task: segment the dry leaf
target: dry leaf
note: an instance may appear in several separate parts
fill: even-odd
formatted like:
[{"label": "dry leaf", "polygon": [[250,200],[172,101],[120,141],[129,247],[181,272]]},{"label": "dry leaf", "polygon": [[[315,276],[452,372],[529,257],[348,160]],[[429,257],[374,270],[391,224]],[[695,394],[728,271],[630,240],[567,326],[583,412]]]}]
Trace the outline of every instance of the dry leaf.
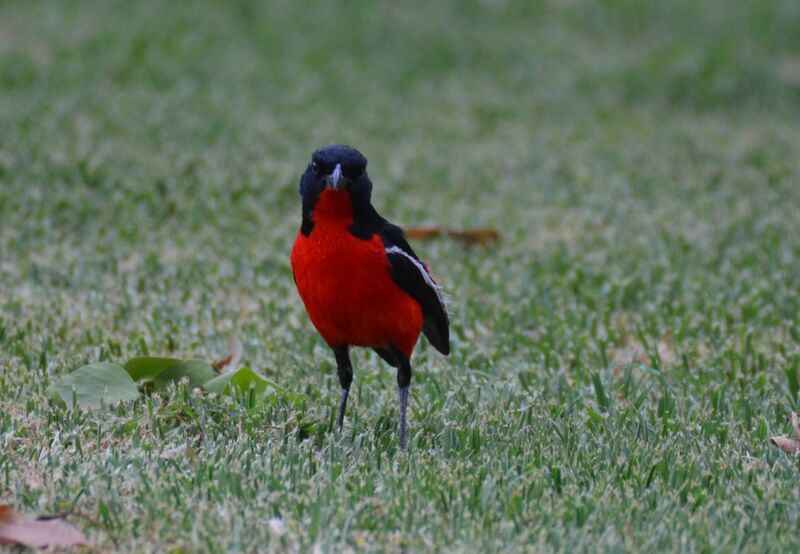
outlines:
[{"label": "dry leaf", "polygon": [[33,519],[26,518],[19,515],[9,505],[1,505],[0,510],[0,544],[13,544],[37,548],[43,548],[49,546],[87,546],[87,540],[81,531],[74,527],[61,517]]},{"label": "dry leaf", "polygon": [[483,229],[463,230],[451,230],[447,232],[448,236],[473,244],[484,246],[499,242],[500,238],[499,232],[495,229],[491,228],[481,228]]},{"label": "dry leaf", "polygon": [[495,228],[484,228],[461,230],[448,229],[440,227],[410,227],[405,229],[405,233],[408,238],[416,240],[427,240],[438,237],[443,235],[460,240],[469,244],[474,244],[484,246],[500,241],[500,234]]},{"label": "dry leaf", "polygon": [[797,413],[791,413],[791,420],[792,426],[795,434],[795,438],[781,437],[772,437],[771,440],[772,444],[776,445],[788,454],[793,455],[800,451],[800,418]]},{"label": "dry leaf", "polygon": [[439,227],[409,227],[404,229],[405,234],[407,238],[417,240],[425,240],[437,237],[443,234],[443,229]]},{"label": "dry leaf", "polygon": [[800,441],[796,439],[789,438],[776,436],[771,438],[771,443],[777,446],[786,453],[792,455],[796,454],[800,449]]},{"label": "dry leaf", "polygon": [[224,358],[213,362],[213,365],[221,374],[235,369],[242,357],[243,353],[243,346],[240,340],[234,335],[230,335],[228,343],[228,355]]}]

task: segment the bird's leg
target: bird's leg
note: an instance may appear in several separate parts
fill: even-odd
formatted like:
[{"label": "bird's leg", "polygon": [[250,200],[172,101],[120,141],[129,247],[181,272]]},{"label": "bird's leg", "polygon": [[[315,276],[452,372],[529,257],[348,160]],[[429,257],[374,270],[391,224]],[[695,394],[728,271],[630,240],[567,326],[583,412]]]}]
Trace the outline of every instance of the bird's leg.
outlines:
[{"label": "bird's leg", "polygon": [[341,430],[351,384],[353,379],[353,373],[347,344],[333,348],[337,364],[337,372],[342,390],[338,416],[337,421],[337,428]]},{"label": "bird's leg", "polygon": [[411,376],[411,370],[410,361],[406,356],[398,355],[400,362],[398,368],[397,379],[399,390],[399,405],[400,411],[399,436],[400,448],[406,449],[407,411],[407,407]]}]

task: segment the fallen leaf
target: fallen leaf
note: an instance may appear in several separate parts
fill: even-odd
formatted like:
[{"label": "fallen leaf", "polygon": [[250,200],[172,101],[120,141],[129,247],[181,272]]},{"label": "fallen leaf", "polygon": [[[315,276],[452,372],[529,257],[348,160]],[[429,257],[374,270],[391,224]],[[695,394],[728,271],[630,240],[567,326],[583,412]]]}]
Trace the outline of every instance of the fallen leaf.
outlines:
[{"label": "fallen leaf", "polygon": [[800,451],[800,416],[796,413],[791,413],[791,422],[795,436],[794,438],[776,436],[771,438],[771,442],[788,454],[793,455]]},{"label": "fallen leaf", "polygon": [[173,358],[155,357],[137,357],[129,360],[125,363],[124,368],[133,380],[138,382],[146,388],[151,387],[160,392],[166,391],[171,383],[178,383],[183,377],[187,379],[191,387],[199,387],[217,376],[217,373],[211,363],[203,360],[197,359],[182,360]]},{"label": "fallen leaf", "polygon": [[499,242],[500,238],[499,232],[495,229],[491,228],[481,228],[483,229],[463,230],[451,230],[447,232],[448,236],[461,240],[465,242],[482,246],[487,246],[494,243]]},{"label": "fallen leaf", "polygon": [[134,381],[139,381],[147,379],[153,379],[171,367],[180,364],[181,360],[173,358],[157,357],[145,356],[147,357],[136,357],[129,360],[123,366]]},{"label": "fallen leaf", "polygon": [[405,234],[407,238],[417,240],[428,240],[442,235],[444,231],[441,227],[409,227],[404,229]]},{"label": "fallen leaf", "polygon": [[211,363],[200,359],[188,359],[168,368],[159,374],[153,381],[156,390],[160,392],[166,391],[171,383],[176,383],[186,378],[191,388],[200,387],[218,376]]},{"label": "fallen leaf", "polygon": [[138,388],[126,370],[121,366],[116,364],[103,362],[86,365],[64,376],[49,386],[46,391],[49,396],[60,399],[69,406],[73,407],[73,400],[80,406],[98,408],[104,403],[111,404],[136,399],[139,395]]},{"label": "fallen leaf", "polygon": [[229,371],[218,376],[205,384],[203,387],[205,391],[220,394],[226,393],[231,394],[236,390],[240,393],[246,392],[253,388],[256,395],[262,395],[271,391],[273,392],[280,389],[278,384],[246,366],[233,371]]},{"label": "fallen leaf", "polygon": [[429,240],[443,235],[460,240],[466,243],[484,246],[500,241],[500,234],[495,228],[483,228],[460,230],[437,227],[409,227],[405,229],[406,237],[415,240]]},{"label": "fallen leaf", "polygon": [[771,443],[777,446],[786,453],[792,455],[796,454],[800,449],[800,441],[791,438],[783,437],[776,436],[771,438]]},{"label": "fallen leaf", "polygon": [[43,548],[49,546],[59,546],[63,547],[76,546],[87,546],[87,541],[82,532],[60,517],[32,519],[18,515],[11,506],[4,505],[0,507],[0,544],[13,544],[37,548]]},{"label": "fallen leaf", "polygon": [[224,358],[213,362],[213,366],[221,373],[228,372],[234,370],[242,358],[243,352],[243,346],[240,340],[234,335],[230,335],[228,343],[228,355]]}]

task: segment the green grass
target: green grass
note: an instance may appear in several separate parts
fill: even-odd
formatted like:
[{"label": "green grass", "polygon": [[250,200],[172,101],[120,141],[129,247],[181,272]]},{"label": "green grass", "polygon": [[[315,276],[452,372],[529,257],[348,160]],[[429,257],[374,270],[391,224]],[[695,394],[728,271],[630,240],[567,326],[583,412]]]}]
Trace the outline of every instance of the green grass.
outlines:
[{"label": "green grass", "polygon": [[[98,521],[75,520],[99,547],[127,552],[292,550],[453,551],[790,551],[800,549],[800,467],[768,442],[771,435],[789,433],[788,413],[800,409],[800,211],[800,4],[790,0],[520,2],[420,2],[405,7],[352,2],[196,3],[2,2],[0,15],[0,500],[29,515],[75,510]],[[498,227],[504,236],[498,247],[468,249],[446,240],[414,244],[452,297],[453,354],[444,359],[423,343],[415,353],[408,453],[397,451],[395,375],[368,351],[356,354],[355,387],[342,437],[331,430],[339,392],[332,356],[311,327],[293,285],[287,257],[300,220],[297,182],[312,149],[330,142],[348,142],[368,155],[377,209],[397,223]],[[212,358],[222,354],[231,331],[245,344],[245,362],[291,391],[254,406],[185,389],[94,412],[65,409],[43,393],[51,382],[82,364],[146,354]]]}]

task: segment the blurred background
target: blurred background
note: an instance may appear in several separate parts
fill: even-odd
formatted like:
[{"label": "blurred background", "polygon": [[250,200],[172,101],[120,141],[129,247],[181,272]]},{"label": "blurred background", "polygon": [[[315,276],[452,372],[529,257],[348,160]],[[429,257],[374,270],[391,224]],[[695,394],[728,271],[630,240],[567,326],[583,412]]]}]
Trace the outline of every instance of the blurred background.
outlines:
[{"label": "blurred background", "polygon": [[[241,336],[247,363],[312,398],[304,409],[326,419],[338,393],[331,357],[309,324],[293,286],[287,257],[300,220],[299,178],[315,148],[328,143],[349,143],[368,156],[376,209],[398,224],[496,228],[502,241],[488,250],[445,239],[414,243],[453,299],[454,353],[447,361],[423,345],[416,356],[418,396],[410,421],[424,441],[471,441],[471,428],[485,431],[478,465],[506,464],[489,476],[534,459],[528,451],[504,451],[510,444],[548,445],[547,415],[562,410],[566,436],[579,432],[593,462],[560,468],[566,483],[616,478],[616,452],[603,462],[604,443],[637,441],[636,414],[660,430],[666,417],[685,418],[663,432],[714,422],[683,445],[703,471],[764,447],[769,427],[780,426],[798,405],[800,249],[800,3],[795,0],[568,0],[229,2],[5,1],[0,4],[0,369],[4,397],[40,399],[48,382],[82,363],[148,353],[211,357],[224,351],[228,332]],[[660,524],[668,516],[697,546],[735,544],[723,531],[749,518],[719,509],[726,496],[740,493],[765,527],[782,524],[793,535],[792,521],[732,475],[710,484],[687,472],[696,520],[682,520],[685,505],[668,479],[639,494],[650,501],[627,534],[629,497],[607,499],[565,484],[562,495],[539,507],[539,492],[522,498],[517,530],[504,535],[494,526],[519,484],[498,481],[488,494],[481,526],[436,519],[440,471],[432,464],[428,503],[415,508],[432,526],[426,540],[524,541],[532,522],[566,521],[566,535],[538,535],[541,546],[595,544],[609,524],[628,547],[676,546]],[[356,382],[367,373],[379,382],[363,388],[353,405],[356,433],[374,429],[392,439],[393,379],[374,356],[357,357]],[[601,381],[621,404],[614,441],[586,423],[581,402],[603,407]],[[163,526],[185,538],[178,522],[160,521],[157,509],[118,525],[128,540]],[[207,506],[187,526],[214,542],[230,528]],[[172,504],[172,497],[120,495],[105,501],[127,512],[150,502]],[[374,514],[346,515],[347,506],[335,506],[322,521],[354,517],[354,526],[395,525]],[[796,474],[760,486],[791,505]],[[522,433],[506,426],[506,415],[527,406],[539,411]],[[640,460],[644,473],[661,447],[666,470],[676,443],[654,442]],[[548,460],[574,460],[575,444],[552,445]],[[285,503],[285,517],[308,518],[303,499]],[[23,506],[35,506],[38,487],[15,493]],[[447,390],[463,393],[446,417],[442,407]],[[263,518],[272,516],[262,498],[245,505]],[[690,440],[718,440],[719,450],[698,450]],[[640,368],[685,368],[668,376]],[[257,542],[261,530],[245,526],[245,536]],[[592,533],[574,530],[597,516]],[[65,489],[45,501],[70,496]],[[122,445],[119,456],[137,456]]]},{"label": "blurred background", "polygon": [[[509,308],[512,319],[528,317],[538,281],[529,271],[596,273],[597,284],[650,272],[654,262],[689,268],[763,255],[756,244],[783,236],[782,218],[794,218],[797,183],[798,122],[800,93],[800,4],[791,0],[646,2],[630,0],[564,1],[484,1],[388,4],[353,2],[136,2],[4,2],[0,8],[0,242],[5,301],[24,314],[19,297],[50,306],[52,293],[66,294],[75,306],[94,286],[121,292],[132,285],[161,306],[175,289],[176,297],[249,292],[257,304],[270,287],[281,300],[272,317],[284,322],[282,309],[297,312],[286,258],[298,224],[297,182],[313,148],[336,141],[353,145],[369,157],[377,208],[399,224],[435,224],[459,228],[491,226],[503,233],[503,249],[467,258],[472,270],[445,262],[459,247],[445,241],[424,248],[444,282],[454,282],[457,310],[484,296],[460,321],[478,321]],[[204,315],[207,336],[175,334],[172,345],[190,348],[216,333],[243,308],[232,299],[229,314]],[[616,302],[641,303],[643,291],[622,284]],[[168,310],[155,318],[148,340],[162,342],[161,318],[178,317]],[[118,316],[113,324],[139,333],[141,320]],[[460,283],[461,271],[477,271],[482,276]],[[102,302],[124,303],[125,294],[112,294]],[[499,299],[496,283],[508,286]]]}]

